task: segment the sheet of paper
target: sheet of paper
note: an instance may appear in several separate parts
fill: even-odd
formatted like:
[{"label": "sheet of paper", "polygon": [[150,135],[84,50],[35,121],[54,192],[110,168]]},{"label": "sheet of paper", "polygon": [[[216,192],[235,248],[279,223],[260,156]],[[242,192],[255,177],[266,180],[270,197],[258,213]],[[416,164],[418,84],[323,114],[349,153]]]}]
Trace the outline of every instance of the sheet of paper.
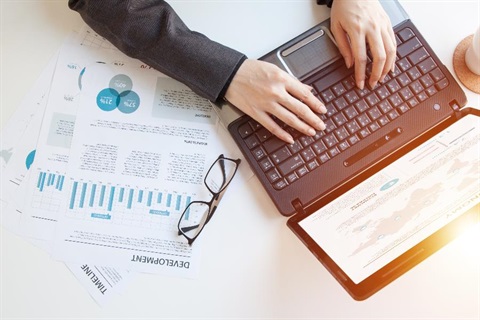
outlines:
[{"label": "sheet of paper", "polygon": [[[199,244],[191,247],[186,242],[178,233],[177,225],[181,214],[188,203],[197,199],[209,199],[208,191],[203,185],[203,178],[210,165],[217,156],[218,149],[214,136],[218,120],[208,101],[199,97],[183,84],[154,72],[146,72],[140,69],[99,64],[86,68],[83,77],[82,93],[76,119],[67,172],[65,180],[60,180],[69,195],[64,198],[66,211],[61,216],[56,233],[55,255],[65,261],[88,260],[104,265],[114,265],[133,270],[166,274],[192,276],[198,271]],[[56,184],[53,176],[40,181],[40,187]]]},{"label": "sheet of paper", "polygon": [[[82,89],[82,79],[85,68],[99,64],[123,65],[130,64],[136,67],[144,66],[139,61],[131,59],[113,50],[104,50],[66,43],[62,48],[59,55],[38,138],[38,147],[35,156],[35,162],[32,167],[26,195],[19,195],[25,204],[22,217],[22,230],[26,236],[44,240],[52,240],[57,214],[60,207],[63,191],[63,181],[69,157],[70,147],[78,104],[78,100]],[[41,184],[46,176],[56,182],[52,187],[48,180],[45,184]]]},{"label": "sheet of paper", "polygon": [[340,267],[354,282],[358,283],[478,203],[480,199],[480,160],[479,156],[480,144],[480,119],[475,116],[467,116],[454,124],[440,134],[426,142],[313,214],[300,221],[300,225]]}]

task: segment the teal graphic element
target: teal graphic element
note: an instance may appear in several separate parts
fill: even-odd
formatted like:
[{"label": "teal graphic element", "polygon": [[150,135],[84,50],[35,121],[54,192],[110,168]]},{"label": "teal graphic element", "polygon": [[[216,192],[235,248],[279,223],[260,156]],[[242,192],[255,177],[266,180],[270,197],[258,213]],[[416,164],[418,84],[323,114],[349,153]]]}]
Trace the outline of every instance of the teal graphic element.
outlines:
[{"label": "teal graphic element", "polygon": [[390,188],[396,184],[399,180],[398,178],[396,179],[394,179],[390,181],[383,185],[380,189],[382,191],[384,191]]},{"label": "teal graphic element", "polygon": [[140,98],[138,94],[131,90],[133,86],[133,82],[127,75],[119,74],[112,78],[109,83],[109,88],[104,89],[99,92],[96,99],[97,105],[102,111],[112,111],[118,107],[119,111],[125,114],[130,114],[137,110],[140,104]]},{"label": "teal graphic element", "polygon": [[111,111],[118,107],[120,97],[118,93],[118,92],[113,89],[109,88],[107,88],[100,91],[100,92],[97,96],[97,104],[100,109],[104,111]]},{"label": "teal graphic element", "polygon": [[128,91],[126,92],[125,92],[120,95],[120,99],[118,107],[119,111],[123,113],[128,114],[132,113],[137,110],[140,104],[140,99],[138,95],[138,94],[133,91]]},{"label": "teal graphic element", "polygon": [[82,78],[85,72],[86,68],[84,67],[81,71],[78,78],[78,85],[80,90],[82,90]]},{"label": "teal graphic element", "polygon": [[120,94],[126,91],[130,91],[132,89],[133,85],[133,83],[129,76],[122,74],[120,74],[115,76],[110,80],[109,87],[116,90]]},{"label": "teal graphic element", "polygon": [[25,162],[27,170],[29,170],[31,166],[33,163],[36,151],[37,150],[34,150],[32,151],[27,155],[26,160],[26,164]]}]

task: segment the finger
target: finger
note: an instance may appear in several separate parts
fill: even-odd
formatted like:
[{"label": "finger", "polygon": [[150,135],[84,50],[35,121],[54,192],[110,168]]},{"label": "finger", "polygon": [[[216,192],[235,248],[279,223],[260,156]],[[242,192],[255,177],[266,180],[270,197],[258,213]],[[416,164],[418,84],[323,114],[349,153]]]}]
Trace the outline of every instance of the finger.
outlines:
[{"label": "finger", "polygon": [[395,40],[390,37],[389,33],[385,34],[384,35],[383,40],[385,48],[386,55],[386,59],[380,80],[382,83],[387,73],[394,70],[396,57],[396,44]]},{"label": "finger", "polygon": [[283,104],[277,103],[267,112],[271,113],[272,115],[276,117],[287,125],[300,132],[308,136],[312,136],[316,134],[316,129],[312,126],[308,124],[288,108],[292,108],[287,103],[283,102]]},{"label": "finger", "polygon": [[[321,119],[304,102],[300,101],[292,96],[288,94],[280,104],[283,106],[296,116],[297,119],[293,119],[288,116],[284,122],[298,130],[306,134],[311,135],[316,133],[310,130],[310,126],[311,127],[317,130],[325,130],[325,125]],[[306,126],[297,122],[300,119],[308,125]],[[315,100],[319,100],[315,98]]]},{"label": "finger", "polygon": [[372,62],[372,71],[369,78],[369,84],[371,88],[375,87],[375,86],[382,76],[384,70],[386,59],[386,54],[384,45],[382,37],[380,33],[375,33],[377,34],[372,35],[368,40],[373,61]]},{"label": "finger", "polygon": [[350,36],[354,58],[355,70],[355,78],[356,84],[359,89],[363,89],[365,80],[365,74],[367,59],[366,49],[365,36],[361,34],[359,34],[354,37]]},{"label": "finger", "polygon": [[286,82],[286,89],[289,94],[304,104],[313,111],[317,113],[322,113],[322,114],[327,112],[326,108],[322,102],[312,93],[313,88],[312,87],[304,84],[292,77],[291,80]]},{"label": "finger", "polygon": [[264,112],[258,114],[253,118],[266,129],[278,138],[290,144],[294,144],[294,140],[292,136],[278,125],[272,118],[271,116]]},{"label": "finger", "polygon": [[351,48],[349,39],[347,34],[343,29],[342,27],[338,25],[334,25],[332,28],[332,32],[335,38],[336,43],[337,41],[337,46],[339,50],[345,61],[347,68],[350,68],[353,64],[353,56]]}]

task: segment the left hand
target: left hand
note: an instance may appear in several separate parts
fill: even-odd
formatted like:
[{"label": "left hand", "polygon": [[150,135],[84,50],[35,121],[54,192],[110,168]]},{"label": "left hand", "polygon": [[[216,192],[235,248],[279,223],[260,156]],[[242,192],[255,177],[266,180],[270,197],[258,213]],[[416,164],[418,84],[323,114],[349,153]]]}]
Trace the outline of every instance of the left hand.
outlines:
[{"label": "left hand", "polygon": [[363,90],[365,83],[366,68],[367,60],[367,49],[366,45],[368,44],[373,60],[373,65],[371,74],[368,80],[368,84],[372,88],[376,85],[378,81],[382,81],[389,71],[393,71],[395,67],[396,51],[396,42],[390,20],[380,3],[376,0],[334,0],[331,12],[331,30],[334,36],[341,54],[344,58],[348,68],[355,66],[355,78],[357,86]]}]

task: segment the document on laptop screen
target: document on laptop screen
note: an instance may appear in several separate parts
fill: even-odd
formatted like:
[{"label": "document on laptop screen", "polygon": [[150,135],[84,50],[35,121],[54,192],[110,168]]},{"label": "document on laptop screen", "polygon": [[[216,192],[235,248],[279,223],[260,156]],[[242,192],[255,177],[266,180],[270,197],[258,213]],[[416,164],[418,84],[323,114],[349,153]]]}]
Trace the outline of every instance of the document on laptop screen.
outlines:
[{"label": "document on laptop screen", "polygon": [[477,116],[467,115],[438,134],[314,213],[299,222],[299,226],[316,242],[355,283],[359,283],[426,238],[477,204],[480,200],[480,120]]}]

